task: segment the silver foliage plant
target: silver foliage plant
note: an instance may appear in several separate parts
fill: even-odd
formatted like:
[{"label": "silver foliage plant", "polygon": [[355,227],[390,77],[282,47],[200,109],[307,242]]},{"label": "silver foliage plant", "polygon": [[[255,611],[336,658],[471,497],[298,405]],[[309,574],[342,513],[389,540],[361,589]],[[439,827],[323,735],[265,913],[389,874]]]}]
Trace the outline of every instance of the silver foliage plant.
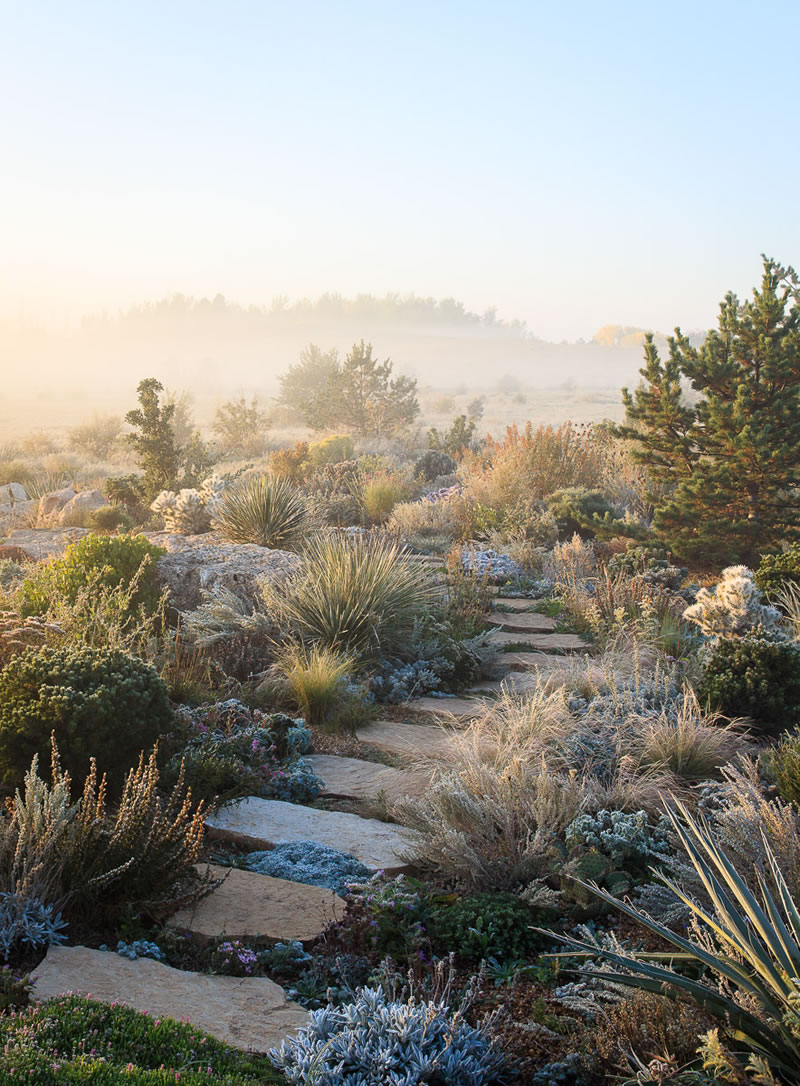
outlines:
[{"label": "silver foliage plant", "polygon": [[698,592],[697,601],[683,612],[683,619],[699,626],[702,633],[709,638],[743,636],[758,627],[771,632],[777,630],[780,614],[777,608],[763,604],[761,593],[755,583],[753,572],[745,565],[727,567],[722,573],[720,582],[712,589],[703,588]]},{"label": "silver foliage plant", "polygon": [[290,1084],[313,1083],[318,1086],[411,1086],[434,1081],[445,1082],[452,1086],[484,1086],[505,1081],[510,1067],[504,1054],[493,1045],[487,1024],[469,1025],[459,1010],[451,1011],[445,1001],[408,999],[404,1001],[387,999],[381,987],[360,989],[352,1003],[312,1011],[310,1024],[269,1053],[272,1061]]},{"label": "silver foliage plant", "polygon": [[67,938],[63,933],[67,925],[52,904],[46,904],[35,898],[25,898],[14,892],[0,892],[0,952],[6,961],[12,951],[19,948],[37,948],[65,942]]},{"label": "silver foliage plant", "polygon": [[186,488],[177,492],[163,491],[155,498],[150,507],[152,511],[163,518],[166,531],[177,534],[193,535],[210,531],[212,518],[217,508],[225,487],[224,481],[214,474],[203,481],[199,488]]}]

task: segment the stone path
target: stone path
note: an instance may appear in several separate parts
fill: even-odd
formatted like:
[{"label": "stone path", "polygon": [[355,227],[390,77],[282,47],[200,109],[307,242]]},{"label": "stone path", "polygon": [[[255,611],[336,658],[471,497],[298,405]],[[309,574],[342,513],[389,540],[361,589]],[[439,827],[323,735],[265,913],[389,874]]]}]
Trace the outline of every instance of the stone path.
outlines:
[{"label": "stone path", "polygon": [[44,1000],[71,992],[90,996],[102,1002],[120,1002],[152,1016],[186,1020],[220,1040],[241,1049],[264,1052],[310,1020],[309,1013],[299,1005],[288,1000],[282,988],[267,978],[242,978],[215,976],[180,970],[148,958],[130,960],[113,952],[95,950],[83,947],[51,946],[36,973],[32,998]]},{"label": "stone path", "polygon": [[549,616],[533,612],[506,614],[495,612],[489,619],[490,624],[506,632],[526,633],[535,632],[550,632],[555,631],[557,624],[556,620]]},{"label": "stone path", "polygon": [[209,864],[196,866],[200,872],[209,871],[214,878],[224,877],[224,882],[206,897],[173,915],[167,926],[191,933],[197,942],[204,944],[219,936],[235,939],[257,936],[277,941],[309,941],[317,938],[333,920],[343,915],[345,902],[332,890],[263,875],[257,872]]},{"label": "stone path", "polygon": [[430,781],[430,773],[422,769],[399,769],[357,758],[318,754],[305,757],[313,770],[325,784],[321,795],[371,801],[383,793],[389,802],[393,802],[408,794],[417,795],[424,791]]},{"label": "stone path", "polygon": [[206,826],[210,837],[256,849],[268,849],[279,843],[297,841],[314,841],[354,856],[367,867],[395,874],[405,871],[409,865],[403,857],[413,846],[414,834],[406,828],[349,813],[323,810],[276,800],[249,797],[225,805],[206,819]]}]

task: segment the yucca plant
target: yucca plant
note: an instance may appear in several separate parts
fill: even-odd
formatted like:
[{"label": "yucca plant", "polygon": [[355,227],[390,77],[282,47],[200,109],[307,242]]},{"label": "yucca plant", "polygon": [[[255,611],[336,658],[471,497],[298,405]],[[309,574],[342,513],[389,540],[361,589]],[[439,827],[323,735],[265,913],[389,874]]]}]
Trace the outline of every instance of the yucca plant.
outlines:
[{"label": "yucca plant", "polygon": [[[673,881],[661,875],[663,883],[691,910],[699,936],[693,939],[683,938],[631,905],[590,884],[581,884],[676,948],[677,953],[642,957],[603,949],[565,936],[555,937],[575,949],[619,967],[620,972],[586,972],[588,976],[665,995],[686,995],[722,1020],[724,1042],[715,1029],[704,1036],[699,1050],[706,1070],[725,1062],[742,1077],[723,1081],[745,1081],[747,1071],[755,1074],[759,1083],[800,1085],[800,913],[771,849],[766,846],[774,895],[763,876],[758,877],[759,893],[753,892],[717,843],[706,821],[696,821],[682,804],[675,803],[680,816],[669,810],[669,818],[711,902],[708,908],[693,900]],[[699,979],[660,963],[659,959],[702,966],[705,975]]]},{"label": "yucca plant", "polygon": [[355,663],[354,659],[335,650],[318,645],[309,646],[297,643],[290,643],[283,647],[273,668],[274,673],[282,679],[288,689],[289,696],[309,724],[322,725],[328,722],[342,699],[342,683],[352,673]]},{"label": "yucca plant", "polygon": [[223,493],[214,516],[214,527],[232,542],[273,548],[292,549],[299,543],[310,522],[305,502],[289,481],[264,474],[249,476]]},{"label": "yucca plant", "polygon": [[279,625],[292,633],[305,644],[316,644],[366,661],[381,655],[390,655],[407,646],[415,620],[435,598],[435,585],[423,567],[412,562],[397,543],[376,535],[355,536],[331,533],[312,537],[302,551],[303,563],[298,572],[280,586],[263,583],[261,587],[268,610],[275,615]]}]

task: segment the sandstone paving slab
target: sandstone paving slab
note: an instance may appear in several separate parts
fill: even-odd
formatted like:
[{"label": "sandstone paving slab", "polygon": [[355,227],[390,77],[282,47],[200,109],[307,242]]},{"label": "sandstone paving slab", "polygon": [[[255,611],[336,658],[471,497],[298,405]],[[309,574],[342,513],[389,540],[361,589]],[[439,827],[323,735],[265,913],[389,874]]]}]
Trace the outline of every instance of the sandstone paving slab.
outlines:
[{"label": "sandstone paving slab", "polygon": [[357,731],[357,739],[386,753],[408,757],[413,759],[428,758],[435,760],[448,759],[452,753],[453,745],[452,737],[445,728],[438,726],[390,721],[375,721]]},{"label": "sandstone paving slab", "polygon": [[444,698],[428,697],[423,697],[410,700],[407,704],[409,709],[417,713],[437,719],[446,718],[451,716],[463,721],[471,719],[480,714],[484,707],[480,702],[476,703],[475,699],[464,697],[448,697]]},{"label": "sandstone paving slab", "polygon": [[493,625],[505,631],[526,633],[539,632],[550,632],[556,630],[557,620],[549,616],[534,612],[529,612],[509,614],[495,612],[488,616],[488,621]]},{"label": "sandstone paving slab", "polygon": [[305,942],[315,939],[335,919],[343,916],[345,902],[332,890],[272,877],[255,872],[210,864],[198,866],[198,870],[208,869],[213,878],[225,877],[224,882],[206,897],[173,915],[168,923],[172,927],[190,932],[199,943],[206,943],[219,936],[235,939],[250,936],[260,936],[277,941],[299,940]]},{"label": "sandstone paving slab", "polygon": [[298,841],[314,841],[354,856],[367,867],[395,874],[407,870],[409,865],[403,857],[413,845],[415,836],[409,829],[375,819],[367,819],[351,813],[323,810],[277,800],[248,797],[225,805],[206,819],[206,826],[210,836],[257,849],[268,849],[277,844]]},{"label": "sandstone paving slab", "polygon": [[497,644],[528,646],[532,649],[568,652],[587,652],[591,646],[580,635],[572,633],[548,633],[526,632],[515,633],[503,632],[493,635]]},{"label": "sandstone paving slab", "polygon": [[428,785],[431,776],[424,769],[412,768],[399,769],[356,758],[319,754],[306,757],[313,770],[324,783],[323,795],[369,800],[383,793],[391,803],[407,795],[420,795]]},{"label": "sandstone paving slab", "polygon": [[536,600],[527,598],[507,597],[499,596],[495,597],[495,606],[499,606],[508,611],[521,612],[530,612],[537,604]]},{"label": "sandstone paving slab", "polygon": [[288,1000],[282,988],[267,978],[241,978],[207,975],[179,970],[151,959],[141,958],[132,961],[114,953],[81,947],[51,946],[36,973],[33,998],[44,1000],[71,992],[86,995],[103,1002],[122,1002],[135,1009],[155,1016],[185,1020],[220,1040],[240,1049],[265,1052],[308,1022],[310,1016],[301,1006]]}]

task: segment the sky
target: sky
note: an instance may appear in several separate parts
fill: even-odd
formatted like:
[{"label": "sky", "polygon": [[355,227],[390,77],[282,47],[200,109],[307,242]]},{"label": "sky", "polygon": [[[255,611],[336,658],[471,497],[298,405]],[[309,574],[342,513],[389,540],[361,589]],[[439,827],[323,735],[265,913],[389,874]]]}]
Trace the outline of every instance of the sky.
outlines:
[{"label": "sky", "polygon": [[269,305],[272,297],[392,292],[457,298],[478,312],[495,305],[501,318],[526,320],[533,333],[550,340],[588,338],[604,323],[619,323],[663,330],[708,328],[727,289],[746,294],[759,280],[762,251],[785,263],[800,263],[800,222],[794,192],[800,164],[796,78],[800,5],[771,2],[515,2],[242,0],[0,1],[0,314],[25,313],[59,322],[180,292]]}]

